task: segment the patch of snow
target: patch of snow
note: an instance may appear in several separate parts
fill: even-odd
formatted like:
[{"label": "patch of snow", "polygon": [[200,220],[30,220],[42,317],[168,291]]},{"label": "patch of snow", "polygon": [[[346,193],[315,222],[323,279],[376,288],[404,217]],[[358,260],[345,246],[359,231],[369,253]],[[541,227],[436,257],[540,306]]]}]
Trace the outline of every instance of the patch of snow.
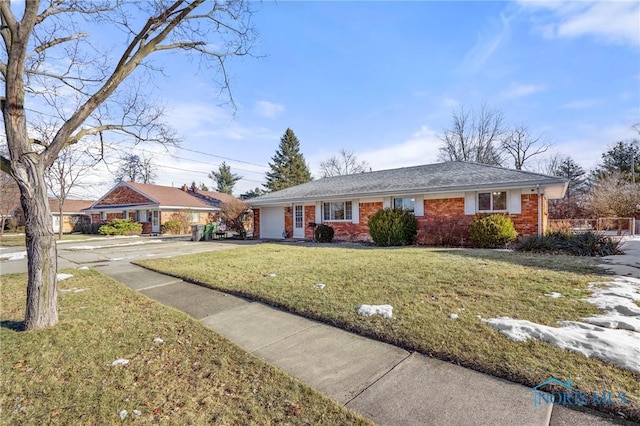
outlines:
[{"label": "patch of snow", "polygon": [[482,320],[482,316],[480,315],[476,315],[476,318],[480,320]]},{"label": "patch of snow", "polygon": [[512,249],[508,249],[505,248],[501,249],[494,249],[494,251],[501,252],[511,252],[515,251]]},{"label": "patch of snow", "polygon": [[562,294],[557,292],[554,292],[550,293],[544,293],[545,296],[552,298],[558,298],[562,297]]},{"label": "patch of snow", "polygon": [[57,281],[61,281],[72,277],[74,276],[72,274],[58,273],[56,276]]},{"label": "patch of snow", "polygon": [[91,250],[105,248],[132,246],[150,244],[160,243],[165,242],[162,240],[147,240],[143,241],[139,241],[124,243],[116,244],[94,245],[83,245],[73,246],[66,248],[69,250]]},{"label": "patch of snow", "polygon": [[390,305],[369,305],[363,304],[357,309],[357,314],[363,316],[369,316],[380,315],[384,318],[388,319],[392,318],[392,313],[393,307]]},{"label": "patch of snow", "polygon": [[65,289],[61,289],[60,292],[63,293],[71,293],[69,292],[75,293],[79,293],[87,290],[89,290],[85,288],[81,288],[73,287],[74,288]]},{"label": "patch of snow", "polygon": [[125,365],[129,363],[129,360],[127,359],[122,358],[118,358],[111,363],[111,366]]},{"label": "patch of snow", "polygon": [[90,268],[86,266],[82,266],[82,267],[77,268],[80,270],[89,270]]},{"label": "patch of snow", "polygon": [[152,257],[157,255],[154,253],[150,253],[145,255],[148,257]]},{"label": "patch of snow", "polygon": [[268,273],[270,274],[266,274],[266,278],[267,277],[271,278],[276,277],[276,274],[274,273]]},{"label": "patch of snow", "polygon": [[314,288],[317,289],[324,289],[326,285],[322,283],[316,283],[315,285],[314,283]]},{"label": "patch of snow", "polygon": [[128,412],[127,410],[122,410],[119,412],[119,416],[121,420],[125,420],[126,416],[127,418]]},{"label": "patch of snow", "polygon": [[140,410],[136,409],[132,410],[132,413],[137,416],[140,416],[142,414]]},{"label": "patch of snow", "polygon": [[109,260],[113,261],[117,261],[125,259],[124,257],[120,257],[118,258],[112,258]]},{"label": "patch of snow", "polygon": [[459,316],[457,314],[453,313],[449,315],[449,318],[453,320],[458,319]]},{"label": "patch of snow", "polygon": [[640,279],[629,277],[616,277],[613,282],[591,283],[592,295],[586,301],[593,304],[602,310],[602,314],[586,318],[581,321],[560,321],[561,327],[551,327],[523,320],[518,320],[505,317],[483,320],[513,341],[524,341],[528,339],[537,339],[586,356],[600,359],[626,369],[640,373],[640,307],[633,302],[640,300]]},{"label": "patch of snow", "polygon": [[5,259],[9,261],[16,260],[21,260],[25,258],[27,254],[26,250],[21,252],[17,252],[5,254],[0,254],[0,259]]},{"label": "patch of snow", "polygon": [[159,337],[155,337],[153,340],[154,343],[164,343],[164,340],[163,339]]}]

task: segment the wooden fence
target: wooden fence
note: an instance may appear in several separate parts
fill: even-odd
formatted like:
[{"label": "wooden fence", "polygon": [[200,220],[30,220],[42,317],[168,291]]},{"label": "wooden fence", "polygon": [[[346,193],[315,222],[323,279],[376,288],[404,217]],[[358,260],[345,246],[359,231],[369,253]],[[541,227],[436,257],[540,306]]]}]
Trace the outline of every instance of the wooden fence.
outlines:
[{"label": "wooden fence", "polygon": [[632,217],[628,218],[608,217],[606,218],[570,219],[549,219],[549,227],[550,231],[565,231],[570,230],[576,232],[583,232],[590,231],[601,232],[613,235],[640,235],[640,220],[636,220]]}]

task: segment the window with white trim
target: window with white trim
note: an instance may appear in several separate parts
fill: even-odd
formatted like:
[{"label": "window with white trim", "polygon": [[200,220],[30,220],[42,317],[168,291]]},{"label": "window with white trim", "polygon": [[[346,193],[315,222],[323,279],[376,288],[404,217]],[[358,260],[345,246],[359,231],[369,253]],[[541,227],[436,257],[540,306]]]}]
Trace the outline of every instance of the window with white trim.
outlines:
[{"label": "window with white trim", "polygon": [[197,212],[191,212],[190,215],[190,222],[195,223],[195,222],[199,222],[199,213]]},{"label": "window with white trim", "polygon": [[478,211],[482,212],[497,211],[507,211],[507,191],[494,191],[490,192],[478,193]]},{"label": "window with white trim", "polygon": [[415,198],[410,198],[407,197],[403,198],[394,198],[393,201],[393,208],[395,209],[399,209],[406,210],[412,213],[416,212],[415,211]]},{"label": "window with white trim", "polygon": [[349,221],[352,220],[352,201],[340,201],[338,202],[327,202],[323,203],[323,221],[336,221],[345,220]]},{"label": "window with white trim", "polygon": [[101,213],[100,211],[100,220],[102,221],[106,221],[107,215],[106,217],[106,212],[102,211]]}]

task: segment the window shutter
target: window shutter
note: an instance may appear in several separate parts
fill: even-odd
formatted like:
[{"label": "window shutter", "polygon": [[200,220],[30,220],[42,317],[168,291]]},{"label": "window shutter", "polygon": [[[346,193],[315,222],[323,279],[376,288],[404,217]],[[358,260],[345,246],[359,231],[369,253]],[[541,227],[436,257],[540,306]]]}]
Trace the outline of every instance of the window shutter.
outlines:
[{"label": "window shutter", "polygon": [[315,205],[315,223],[319,224],[323,223],[322,216],[322,203],[320,202],[316,202]]},{"label": "window shutter", "polygon": [[352,223],[357,224],[359,223],[359,200],[353,200],[352,203]]},{"label": "window shutter", "polygon": [[465,195],[465,215],[474,215],[476,212],[476,193],[474,192],[466,192]]},{"label": "window shutter", "polygon": [[421,194],[420,196],[415,196],[414,199],[415,199],[414,204],[414,215],[418,217],[419,216],[424,216],[424,198]]},{"label": "window shutter", "polygon": [[384,197],[383,200],[383,208],[387,209],[392,207],[391,202],[391,197]]},{"label": "window shutter", "polygon": [[509,212],[512,214],[521,214],[521,192],[520,190],[516,190],[514,191],[510,191],[509,196]]}]

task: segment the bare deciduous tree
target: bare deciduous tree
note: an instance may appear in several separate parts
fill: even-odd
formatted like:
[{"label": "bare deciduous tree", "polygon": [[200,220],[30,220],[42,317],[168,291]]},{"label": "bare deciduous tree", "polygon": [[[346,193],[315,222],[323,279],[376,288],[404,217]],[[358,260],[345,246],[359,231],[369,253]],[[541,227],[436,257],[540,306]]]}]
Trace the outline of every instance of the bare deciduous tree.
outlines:
[{"label": "bare deciduous tree", "polygon": [[[5,84],[5,91],[1,104],[9,154],[0,158],[1,169],[15,178],[21,193],[21,200],[26,219],[26,242],[28,265],[28,276],[25,327],[29,329],[51,326],[57,323],[57,257],[44,176],[63,148],[91,138],[101,148],[104,132],[115,131],[139,141],[173,142],[172,133],[161,123],[162,109],[144,105],[142,76],[133,74],[138,69],[149,74],[160,70],[150,62],[150,55],[165,51],[178,50],[201,54],[205,64],[210,64],[219,78],[220,89],[230,94],[225,62],[228,57],[247,54],[253,38],[248,4],[241,0],[224,1],[184,0],[144,2],[129,2],[102,0],[51,0],[44,4],[37,0],[28,0],[13,8],[8,1],[0,1],[0,33],[4,47],[0,54],[0,76]],[[49,144],[29,135],[30,126],[43,118],[36,112],[40,107],[61,120]],[[109,26],[113,30],[108,33],[115,46],[123,46],[120,54],[103,44],[106,38],[93,39],[88,30],[100,29],[101,36]],[[18,7],[23,9],[14,14]]]},{"label": "bare deciduous tree", "polygon": [[71,146],[67,146],[60,151],[58,156],[50,167],[46,170],[45,179],[50,191],[58,201],[58,211],[60,222],[58,233],[58,238],[61,239],[63,234],[63,228],[62,224],[63,216],[64,204],[73,189],[82,186],[81,178],[91,169],[95,162],[90,162],[88,158],[80,151]]},{"label": "bare deciduous tree", "polygon": [[370,165],[365,161],[359,161],[356,154],[350,151],[343,149],[341,149],[339,154],[331,157],[327,160],[320,163],[322,177],[338,176],[343,175],[347,175],[366,172]]},{"label": "bare deciduous tree", "polygon": [[513,163],[516,170],[522,170],[526,161],[535,156],[543,153],[547,151],[551,145],[543,135],[533,135],[525,124],[512,126],[514,127],[507,131],[500,144],[501,149],[509,156],[513,159]]},{"label": "bare deciduous tree", "polygon": [[134,154],[128,154],[120,158],[120,165],[116,171],[115,176],[115,182],[127,181],[130,182],[138,182],[146,184],[152,184],[155,182],[157,166],[156,166],[151,157],[141,156]]},{"label": "bare deciduous tree", "polygon": [[446,161],[464,161],[496,165],[500,165],[502,161],[500,149],[500,143],[505,131],[505,121],[503,113],[496,109],[491,109],[483,104],[478,111],[467,110],[463,107],[452,113],[452,124],[450,128],[444,130],[440,137],[443,143],[439,150],[439,159]]},{"label": "bare deciduous tree", "polygon": [[[620,217],[631,217],[635,215],[640,205],[640,185],[628,181],[628,177],[622,172],[613,172],[596,180],[592,186],[588,195],[588,207],[592,213],[598,217],[605,217],[609,216]],[[621,231],[621,223],[619,223],[619,235]]]},{"label": "bare deciduous tree", "polygon": [[13,210],[20,205],[20,191],[14,179],[8,174],[0,171],[0,236],[3,235],[6,222],[6,219],[13,214]]}]

